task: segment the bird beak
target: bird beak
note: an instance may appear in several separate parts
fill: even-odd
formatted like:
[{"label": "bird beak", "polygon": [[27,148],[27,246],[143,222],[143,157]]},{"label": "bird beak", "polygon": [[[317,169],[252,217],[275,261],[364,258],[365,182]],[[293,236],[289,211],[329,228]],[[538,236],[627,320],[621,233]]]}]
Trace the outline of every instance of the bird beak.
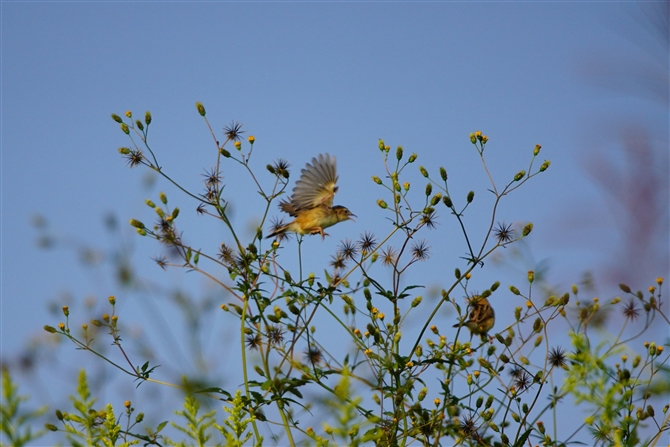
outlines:
[{"label": "bird beak", "polygon": [[351,217],[358,217],[355,214],[351,213],[350,213],[348,217],[350,221],[351,220],[355,222],[355,220]]}]

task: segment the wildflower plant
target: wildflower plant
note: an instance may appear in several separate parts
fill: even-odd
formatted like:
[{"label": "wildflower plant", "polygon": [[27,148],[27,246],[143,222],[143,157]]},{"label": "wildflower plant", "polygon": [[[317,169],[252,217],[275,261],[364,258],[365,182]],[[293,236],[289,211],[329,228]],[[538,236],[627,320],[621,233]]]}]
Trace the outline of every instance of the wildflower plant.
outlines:
[{"label": "wildflower plant", "polygon": [[[44,329],[70,340],[78,349],[90,352],[139,385],[170,388],[184,392],[184,409],[174,412],[175,420],[138,428],[145,418],[128,403],[120,413],[111,406],[97,407],[81,375],[73,412],[57,411],[58,422],[47,425],[70,442],[91,445],[294,445],[561,446],[588,438],[598,445],[656,445],[669,427],[668,405],[659,409],[657,396],[667,393],[668,367],[667,341],[640,342],[654,322],[670,325],[662,307],[662,278],[646,294],[621,286],[628,299],[615,298],[606,303],[579,299],[577,287],[556,296],[537,286],[544,279],[531,269],[522,284],[502,286],[500,280],[485,285],[478,277],[493,253],[532,235],[533,223],[510,224],[498,218],[505,198],[550,168],[549,160],[539,161],[540,144],[529,149],[529,162],[501,183],[495,182],[485,158],[489,138],[478,130],[468,138],[486,176],[493,204],[482,235],[470,232],[466,217],[479,198],[474,189],[457,195],[445,167],[417,166],[419,154],[377,143],[382,167],[370,186],[380,194],[373,200],[391,226],[380,235],[368,229],[358,237],[346,236],[329,256],[329,268],[319,274],[303,263],[304,237],[297,236],[297,271],[291,271],[283,247],[292,242],[284,235],[272,241],[263,236],[286,223],[272,219],[274,207],[290,185],[291,167],[283,157],[263,167],[255,163],[255,136],[244,137],[243,125],[235,121],[225,127],[220,142],[200,102],[195,107],[213,138],[214,167],[203,170],[201,191],[188,191],[160,166],[158,153],[149,143],[150,112],[142,120],[112,115],[130,143],[118,150],[130,167],[143,167],[157,173],[193,203],[198,214],[218,220],[226,230],[226,241],[208,250],[187,243],[188,229],[177,226],[184,206],[173,206],[166,193],[145,201],[155,215],[153,223],[130,219],[139,236],[154,240],[171,251],[170,259],[160,254],[153,259],[161,269],[181,269],[201,275],[222,291],[219,305],[235,332],[226,349],[238,351],[240,385],[173,383],[162,380],[160,363],[136,357],[125,348],[123,317],[116,304],[124,297],[110,297],[108,312],[73,331],[70,326],[70,308],[63,307],[64,322]],[[436,255],[431,245],[446,220],[459,229],[459,259],[441,279],[441,291],[431,299],[413,279],[419,266]],[[224,183],[223,168],[245,171],[257,189],[261,219],[250,237],[234,225],[229,208],[236,198]],[[636,333],[602,338],[593,332],[604,324],[606,309],[617,310]],[[466,323],[476,315],[476,305],[489,301],[502,323],[475,330]],[[567,432],[561,425],[560,414],[574,402],[589,412],[582,426]],[[107,332],[113,351],[103,351],[93,341],[92,329]],[[553,327],[569,326],[570,346],[555,345]],[[455,328],[440,321],[450,311]],[[640,354],[622,354],[640,348]],[[508,320],[499,317],[508,309]],[[169,426],[174,434],[162,433]]]}]

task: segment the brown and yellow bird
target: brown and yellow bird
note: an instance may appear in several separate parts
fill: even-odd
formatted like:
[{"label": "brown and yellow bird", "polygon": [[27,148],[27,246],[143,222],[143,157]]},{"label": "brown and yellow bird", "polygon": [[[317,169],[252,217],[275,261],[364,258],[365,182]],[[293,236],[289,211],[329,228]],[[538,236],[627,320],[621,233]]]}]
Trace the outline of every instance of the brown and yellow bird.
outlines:
[{"label": "brown and yellow bird", "polygon": [[289,231],[301,235],[310,234],[320,234],[324,239],[327,234],[322,230],[345,220],[351,220],[356,216],[343,206],[332,206],[334,196],[338,189],[336,183],[338,178],[336,170],[336,158],[328,154],[320,154],[301,170],[301,177],[296,183],[291,198],[287,201],[279,202],[280,209],[295,218],[292,222],[274,230],[267,238],[277,236]]},{"label": "brown and yellow bird", "polygon": [[495,314],[494,310],[486,298],[478,295],[476,295],[468,300],[468,320],[457,323],[453,327],[465,326],[470,330],[472,339],[472,335],[486,335],[493,327],[495,323]]}]

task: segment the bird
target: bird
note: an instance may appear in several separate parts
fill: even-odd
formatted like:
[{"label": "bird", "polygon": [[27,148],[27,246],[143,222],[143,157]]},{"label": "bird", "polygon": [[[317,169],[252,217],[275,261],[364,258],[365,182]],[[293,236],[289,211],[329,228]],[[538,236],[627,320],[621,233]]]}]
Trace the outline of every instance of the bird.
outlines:
[{"label": "bird", "polygon": [[338,189],[336,185],[338,178],[336,170],[336,158],[328,154],[320,154],[311,160],[301,172],[300,178],[293,189],[291,199],[281,201],[279,205],[281,210],[295,218],[292,222],[274,229],[266,238],[270,238],[281,235],[287,232],[292,232],[300,235],[311,234],[320,234],[324,240],[327,234],[324,229],[343,221],[350,220],[356,215],[343,206],[337,205],[333,206],[333,198]]},{"label": "bird", "polygon": [[453,327],[460,327],[465,326],[470,330],[471,336],[476,335],[485,336],[493,327],[495,323],[495,313],[493,308],[485,297],[475,295],[468,299],[468,308],[469,312],[467,321],[462,321],[454,325]]}]

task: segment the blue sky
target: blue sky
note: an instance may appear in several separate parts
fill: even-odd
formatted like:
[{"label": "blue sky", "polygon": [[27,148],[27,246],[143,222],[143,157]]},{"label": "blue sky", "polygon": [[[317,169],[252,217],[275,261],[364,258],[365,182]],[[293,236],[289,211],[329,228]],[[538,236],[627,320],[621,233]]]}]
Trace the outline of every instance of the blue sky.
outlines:
[{"label": "blue sky", "polygon": [[[133,246],[142,273],[165,285],[208,288],[204,281],[161,272],[147,259],[160,250],[153,242],[135,237],[125,223],[129,218],[154,219],[142,202],[163,190],[182,211],[183,229],[192,226],[191,241],[214,252],[224,234],[216,222],[195,216],[194,204],[161,180],[149,191],[142,186],[146,171],[128,168],[116,148],[129,144],[109,115],[132,110],[137,118],[149,109],[153,115],[150,140],[164,168],[186,186],[199,191],[202,171],[215,163],[212,140],[193,103],[203,101],[215,131],[237,119],[256,140],[254,156],[258,169],[280,157],[289,159],[296,173],[312,156],[325,151],[337,156],[341,186],[336,201],[358,214],[358,220],[333,227],[329,241],[310,240],[306,255],[319,272],[340,240],[371,230],[383,234],[382,212],[374,205],[381,193],[368,178],[383,174],[377,140],[420,154],[416,164],[447,167],[455,197],[475,188],[481,208],[472,207],[470,224],[477,230],[487,215],[486,178],[467,135],[478,129],[490,137],[486,161],[499,184],[526,167],[535,144],[543,145],[539,160],[551,159],[551,168],[508,200],[500,212],[501,221],[536,223],[527,247],[535,260],[549,266],[549,282],[564,286],[579,281],[584,270],[594,270],[602,297],[614,296],[617,282],[632,281],[635,288],[645,288],[658,276],[668,277],[668,38],[654,36],[644,11],[664,11],[650,4],[602,2],[286,3],[250,3],[2,2],[2,357],[13,360],[44,324],[56,322],[46,303],[68,299],[73,303],[120,293],[99,269],[78,266],[77,256],[67,249],[39,250],[31,219],[38,214],[71,243],[111,248],[115,243],[103,229],[103,216],[117,214],[128,244]],[[249,225],[259,218],[257,196],[248,180],[224,166],[227,188],[238,200],[233,203],[235,223]],[[628,261],[640,223],[631,213],[637,185],[649,178],[659,179],[643,197],[653,196],[647,231],[656,236]],[[464,250],[451,238],[454,225],[446,220],[432,237],[433,259],[457,259]],[[523,281],[528,263],[510,263],[482,279],[482,290],[497,276],[505,284]],[[649,150],[644,161],[626,156],[626,142],[645,140]],[[426,282],[439,287],[440,264],[424,271]],[[410,179],[420,192],[424,183],[415,171]]]}]

